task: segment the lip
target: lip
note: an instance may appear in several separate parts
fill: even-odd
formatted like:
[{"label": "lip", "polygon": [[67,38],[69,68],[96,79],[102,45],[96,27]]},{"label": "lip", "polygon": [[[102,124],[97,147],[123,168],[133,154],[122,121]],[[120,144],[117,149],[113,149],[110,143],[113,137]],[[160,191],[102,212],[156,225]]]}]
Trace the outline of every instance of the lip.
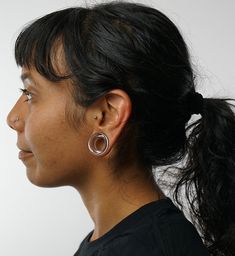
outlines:
[{"label": "lip", "polygon": [[21,150],[18,155],[18,157],[20,160],[24,160],[29,158],[33,156],[33,153],[29,151],[25,151]]}]

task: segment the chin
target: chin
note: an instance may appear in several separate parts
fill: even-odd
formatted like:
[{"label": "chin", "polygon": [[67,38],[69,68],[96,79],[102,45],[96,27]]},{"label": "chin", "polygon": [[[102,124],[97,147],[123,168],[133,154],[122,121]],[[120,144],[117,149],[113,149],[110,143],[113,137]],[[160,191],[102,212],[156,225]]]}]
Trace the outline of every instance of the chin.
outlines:
[{"label": "chin", "polygon": [[50,188],[64,186],[68,185],[64,182],[63,182],[60,180],[50,177],[49,177],[46,175],[36,171],[33,171],[27,168],[27,177],[30,182],[34,185],[39,187]]}]

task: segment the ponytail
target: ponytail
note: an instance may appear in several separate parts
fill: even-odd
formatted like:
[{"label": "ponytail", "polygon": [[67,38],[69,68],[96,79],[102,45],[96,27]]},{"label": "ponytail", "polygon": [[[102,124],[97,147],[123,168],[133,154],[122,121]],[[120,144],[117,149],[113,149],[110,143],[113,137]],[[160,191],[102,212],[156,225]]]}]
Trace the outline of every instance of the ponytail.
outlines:
[{"label": "ponytail", "polygon": [[187,158],[184,166],[180,170],[180,176],[175,188],[173,196],[177,203],[182,206],[179,197],[180,188],[185,185],[185,196],[189,204],[190,212],[193,222],[201,234],[203,240],[209,251],[212,256],[235,256],[235,116],[232,110],[233,104],[228,102],[229,99],[223,99],[205,98],[204,100],[202,117],[189,125],[185,130],[189,133],[187,142]]}]

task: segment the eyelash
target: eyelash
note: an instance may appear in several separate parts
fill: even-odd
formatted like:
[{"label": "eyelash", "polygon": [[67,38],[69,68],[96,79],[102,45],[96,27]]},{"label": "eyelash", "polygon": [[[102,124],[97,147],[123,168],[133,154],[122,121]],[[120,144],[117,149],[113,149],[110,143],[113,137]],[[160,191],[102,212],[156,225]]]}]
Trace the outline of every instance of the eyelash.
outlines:
[{"label": "eyelash", "polygon": [[31,101],[32,98],[32,93],[31,93],[26,89],[20,88],[20,92],[26,96],[26,97],[30,96],[31,98],[29,99],[28,97],[27,100],[24,101]]}]

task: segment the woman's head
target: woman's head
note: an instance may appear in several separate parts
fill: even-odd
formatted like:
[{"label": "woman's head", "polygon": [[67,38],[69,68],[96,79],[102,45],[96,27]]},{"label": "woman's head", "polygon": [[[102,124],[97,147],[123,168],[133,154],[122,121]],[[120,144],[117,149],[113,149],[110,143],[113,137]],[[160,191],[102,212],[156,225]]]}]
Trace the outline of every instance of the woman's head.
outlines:
[{"label": "woman's head", "polygon": [[[179,171],[174,195],[177,203],[182,185],[189,203],[193,219],[198,225],[204,240],[212,255],[234,255],[234,205],[235,123],[232,105],[225,99],[202,98],[200,94],[195,94],[194,78],[186,45],[176,26],[163,14],[156,10],[142,5],[123,2],[112,2],[105,4],[97,5],[91,8],[71,8],[52,13],[35,21],[24,29],[16,41],[15,54],[17,64],[22,67],[22,78],[25,88],[22,95],[8,116],[8,124],[18,132],[18,146],[24,151],[19,154],[26,166],[29,179],[34,183],[41,186],[75,185],[88,184],[93,188],[95,182],[102,187],[107,177],[122,176],[122,172],[138,166],[137,170],[144,170],[144,174],[151,174],[152,167],[160,165],[169,165],[186,156],[184,165],[174,169]],[[99,156],[94,156],[89,150],[88,144],[91,138],[101,152],[107,144],[109,149]],[[201,113],[203,117],[184,128],[193,113]],[[101,132],[105,137],[94,136]],[[185,131],[190,131],[187,139]]]},{"label": "woman's head", "polygon": [[[149,170],[154,166],[171,163],[184,156],[186,139],[185,130],[185,124],[189,119],[191,115],[189,108],[188,95],[194,91],[193,76],[187,49],[183,39],[175,25],[162,13],[154,9],[142,5],[122,2],[113,2],[106,4],[98,5],[91,8],[70,8],[49,14],[35,21],[23,30],[16,41],[15,51],[16,61],[23,69],[23,73],[29,73],[31,77],[36,77],[42,82],[34,82],[36,89],[38,84],[43,84],[43,88],[48,97],[48,104],[34,112],[36,104],[29,107],[28,113],[36,113],[32,119],[26,119],[33,125],[37,124],[40,137],[44,137],[43,147],[49,148],[52,142],[59,151],[58,156],[63,156],[72,144],[68,144],[66,149],[66,142],[70,141],[67,128],[67,123],[75,128],[72,133],[71,141],[76,141],[76,132],[85,134],[79,139],[84,142],[73,151],[78,153],[77,158],[83,157],[84,147],[95,129],[89,129],[95,125],[84,120],[84,112],[92,113],[94,120],[100,122],[97,127],[108,136],[111,143],[108,152],[114,168],[134,161]],[[50,130],[51,134],[43,136],[45,129],[39,117],[45,116],[49,111],[51,115],[46,121],[47,125],[52,124],[57,118],[62,117],[58,122],[66,123],[66,130],[57,122]],[[111,132],[112,128],[107,129],[108,122],[113,124],[116,117],[119,125],[115,132]],[[31,139],[32,147],[36,137],[33,133]],[[56,142],[51,139],[55,135]]]}]

